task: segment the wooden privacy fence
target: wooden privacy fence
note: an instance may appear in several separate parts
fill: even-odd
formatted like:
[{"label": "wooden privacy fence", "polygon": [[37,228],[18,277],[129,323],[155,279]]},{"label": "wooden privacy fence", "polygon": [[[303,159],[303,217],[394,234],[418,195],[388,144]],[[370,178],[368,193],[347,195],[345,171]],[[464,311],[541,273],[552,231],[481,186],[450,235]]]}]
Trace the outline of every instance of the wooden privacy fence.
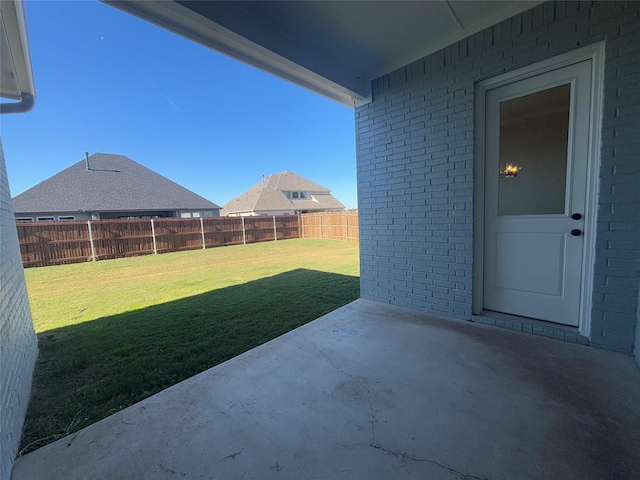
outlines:
[{"label": "wooden privacy fence", "polygon": [[132,220],[106,220],[18,223],[17,228],[24,267],[33,267],[75,263],[141,255],[210,248],[228,245],[244,244],[295,238],[319,238],[358,241],[358,217],[355,211],[343,212],[325,212],[299,215],[239,217],[215,217],[180,219],[167,218]]},{"label": "wooden privacy fence", "polygon": [[18,223],[17,228],[24,267],[46,266],[142,255],[218,247],[228,245],[243,244],[300,237],[298,216],[260,216],[256,217],[213,217],[184,219],[164,218],[145,220],[106,220]]},{"label": "wooden privacy fence", "polygon": [[358,242],[359,240],[359,232],[358,211],[344,211],[342,212],[322,212],[305,214],[301,215],[300,224],[300,236],[303,238],[318,238],[344,240]]}]

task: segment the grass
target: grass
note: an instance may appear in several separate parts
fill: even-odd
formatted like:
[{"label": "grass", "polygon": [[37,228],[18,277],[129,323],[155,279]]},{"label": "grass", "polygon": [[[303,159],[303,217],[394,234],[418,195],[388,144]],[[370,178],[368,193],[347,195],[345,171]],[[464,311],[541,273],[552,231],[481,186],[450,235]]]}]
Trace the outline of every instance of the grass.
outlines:
[{"label": "grass", "polygon": [[358,245],[346,242],[300,239],[62,266],[29,269],[25,271],[35,328],[39,338],[39,353],[22,442],[23,453],[33,450],[122,409],[176,383],[302,325],[357,298],[359,294]]}]

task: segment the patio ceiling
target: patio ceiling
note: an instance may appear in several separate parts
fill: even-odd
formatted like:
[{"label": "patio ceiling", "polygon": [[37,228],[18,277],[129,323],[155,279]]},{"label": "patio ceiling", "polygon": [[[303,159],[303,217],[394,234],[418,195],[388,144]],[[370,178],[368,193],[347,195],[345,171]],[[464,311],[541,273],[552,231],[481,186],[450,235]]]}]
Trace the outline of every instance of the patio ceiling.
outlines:
[{"label": "patio ceiling", "polygon": [[349,106],[370,100],[372,80],[541,3],[537,1],[469,1],[437,0],[412,2],[398,1],[334,1],[330,2],[248,1],[161,1],[101,0],[107,3],[218,51]]}]

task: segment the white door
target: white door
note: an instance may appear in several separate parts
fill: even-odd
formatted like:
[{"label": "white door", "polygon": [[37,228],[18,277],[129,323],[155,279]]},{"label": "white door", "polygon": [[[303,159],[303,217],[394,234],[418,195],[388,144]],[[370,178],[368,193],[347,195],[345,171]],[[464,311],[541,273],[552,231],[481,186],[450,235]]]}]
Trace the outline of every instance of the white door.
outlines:
[{"label": "white door", "polygon": [[584,220],[586,201],[590,124],[591,78],[591,59],[486,91],[485,104],[485,178],[484,309],[575,326],[579,324],[583,253],[585,247]]}]

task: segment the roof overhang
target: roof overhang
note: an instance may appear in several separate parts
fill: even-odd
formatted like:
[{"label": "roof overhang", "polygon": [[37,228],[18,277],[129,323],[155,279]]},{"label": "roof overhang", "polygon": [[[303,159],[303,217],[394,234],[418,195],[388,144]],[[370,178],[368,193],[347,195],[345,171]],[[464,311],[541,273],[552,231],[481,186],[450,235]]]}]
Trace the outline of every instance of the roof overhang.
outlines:
[{"label": "roof overhang", "polygon": [[23,0],[0,0],[0,97],[18,101],[4,102],[0,103],[0,113],[9,113],[24,112],[30,110],[33,106],[35,94],[35,85],[32,71],[24,12]]},{"label": "roof overhang", "polygon": [[349,106],[367,102],[371,97],[371,82],[375,79],[537,5],[542,1],[468,1],[446,0],[414,1],[261,1],[101,0],[107,3],[206,46]]}]

